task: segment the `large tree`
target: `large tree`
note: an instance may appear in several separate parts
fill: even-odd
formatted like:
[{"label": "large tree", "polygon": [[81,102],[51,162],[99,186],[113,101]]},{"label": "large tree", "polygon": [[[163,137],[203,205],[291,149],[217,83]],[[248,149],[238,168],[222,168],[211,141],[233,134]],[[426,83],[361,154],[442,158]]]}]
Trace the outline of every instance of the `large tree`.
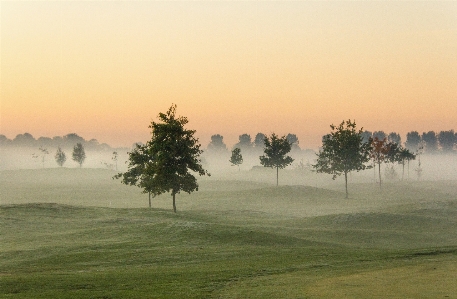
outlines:
[{"label": "large tree", "polygon": [[373,133],[372,137],[375,138],[377,137],[379,140],[384,140],[382,139],[387,138],[387,136],[385,132],[381,130],[382,131],[377,131],[373,132]]},{"label": "large tree", "polygon": [[81,168],[83,163],[84,163],[86,156],[84,146],[83,147],[82,143],[78,143],[73,147],[72,159],[80,165],[80,169]]},{"label": "large tree", "polygon": [[301,150],[299,146],[299,141],[297,136],[296,135],[296,134],[289,133],[286,137],[286,138],[289,142],[291,145],[291,151],[294,152],[299,152]]},{"label": "large tree", "polygon": [[423,132],[422,137],[422,141],[426,142],[425,143],[425,152],[428,153],[435,153],[438,149],[438,140],[435,132],[433,131],[426,132],[428,133]]},{"label": "large tree", "polygon": [[455,145],[457,141],[456,136],[453,129],[448,131],[441,131],[438,135],[439,145],[440,143],[441,148],[444,153],[448,153],[453,152],[454,145]]},{"label": "large tree", "polygon": [[239,135],[239,142],[232,147],[235,148],[239,148],[244,151],[244,152],[249,151],[253,148],[253,144],[250,135],[245,133],[246,134]]},{"label": "large tree", "polygon": [[399,146],[401,146],[401,137],[398,133],[394,132],[392,132],[388,134],[387,139],[388,141],[392,143],[395,143]]},{"label": "large tree", "polygon": [[277,182],[278,186],[278,179],[279,169],[282,169],[291,164],[293,160],[290,156],[286,156],[291,150],[291,143],[287,140],[286,136],[279,137],[274,133],[269,137],[264,137],[264,144],[265,146],[264,151],[264,155],[260,156],[260,164],[266,167],[276,168]]},{"label": "large tree", "polygon": [[219,134],[216,134],[211,136],[211,142],[208,144],[207,149],[208,151],[217,153],[218,152],[223,152],[227,151],[227,147],[223,140],[223,136]]},{"label": "large tree", "polygon": [[[115,177],[122,178],[124,183],[126,178],[132,180],[130,184],[137,184],[151,194],[155,196],[163,193],[170,192],[172,197],[173,211],[176,212],[176,195],[183,191],[189,193],[198,190],[198,184],[193,172],[202,175],[210,175],[207,171],[202,168],[200,157],[202,151],[198,140],[194,135],[196,131],[186,129],[185,126],[189,120],[185,117],[176,115],[176,105],[173,104],[166,113],[160,113],[158,117],[160,122],[152,122],[150,126],[152,136],[145,146],[138,146],[139,162],[130,161],[129,170],[126,174],[120,174]],[[129,176],[129,171],[137,166],[139,173]]]},{"label": "large tree", "polygon": [[254,146],[257,148],[264,149],[264,140],[266,136],[265,134],[259,132],[259,133],[256,134],[254,141]]},{"label": "large tree", "polygon": [[361,135],[362,135],[362,142],[367,143],[369,143],[371,138],[372,138],[373,134],[371,131],[363,131]]},{"label": "large tree", "polygon": [[345,180],[346,198],[348,198],[347,175],[352,171],[359,171],[371,167],[364,164],[369,161],[370,143],[363,142],[363,136],[362,138],[363,129],[356,130],[356,122],[347,121],[343,121],[339,126],[331,125],[332,132],[323,137],[323,144],[321,149],[317,155],[318,157],[316,164],[313,166],[317,172],[333,174],[333,179],[344,173]]},{"label": "large tree", "polygon": [[421,138],[420,134],[416,131],[410,131],[412,132],[408,132],[406,136],[406,141],[405,145],[407,149],[413,152],[417,151],[419,146],[420,141],[421,143]]}]

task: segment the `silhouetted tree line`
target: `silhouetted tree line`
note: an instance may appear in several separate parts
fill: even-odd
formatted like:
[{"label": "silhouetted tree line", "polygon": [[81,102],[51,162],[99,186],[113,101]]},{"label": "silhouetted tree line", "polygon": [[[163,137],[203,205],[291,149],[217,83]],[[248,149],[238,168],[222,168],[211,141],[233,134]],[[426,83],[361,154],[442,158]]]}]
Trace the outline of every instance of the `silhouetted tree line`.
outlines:
[{"label": "silhouetted tree line", "polygon": [[[420,133],[416,131],[411,131],[406,134],[406,140],[404,143],[406,149],[416,153],[419,149],[423,149],[423,152],[427,154],[446,153],[454,153],[457,149],[457,133],[452,130],[442,131],[438,133],[431,131]],[[373,132],[365,131],[362,134],[363,141],[367,143],[370,138],[381,140],[385,139],[389,142],[399,144],[397,145],[402,145],[401,137],[398,133],[392,132],[388,134],[382,131],[377,131]]]},{"label": "silhouetted tree line", "polygon": [[[256,155],[263,152],[265,148],[265,141],[266,135],[262,133],[257,133],[253,141],[250,135],[246,133],[239,136],[239,141],[233,145],[232,150],[238,148],[244,154],[252,154]],[[211,135],[211,141],[206,148],[209,153],[219,153],[228,152],[228,147],[223,141],[223,136],[219,134]],[[286,137],[287,141],[291,144],[291,153],[301,151],[301,149],[298,144],[299,144],[298,137],[294,134],[289,133]]]},{"label": "silhouetted tree line", "polygon": [[95,139],[86,140],[80,136],[75,133],[71,133],[63,136],[56,136],[52,138],[48,137],[40,137],[36,139],[29,133],[25,133],[23,134],[18,134],[13,140],[9,139],[4,135],[0,135],[0,146],[21,147],[44,147],[51,148],[55,147],[72,148],[79,143],[83,145],[87,150],[106,151],[111,151],[112,147],[105,143],[100,143]]}]

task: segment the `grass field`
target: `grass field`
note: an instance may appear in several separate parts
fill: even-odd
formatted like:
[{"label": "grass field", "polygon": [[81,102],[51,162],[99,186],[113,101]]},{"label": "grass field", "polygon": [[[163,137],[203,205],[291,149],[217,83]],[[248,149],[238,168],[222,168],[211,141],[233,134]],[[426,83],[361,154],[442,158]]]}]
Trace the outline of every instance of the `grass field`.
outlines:
[{"label": "grass field", "polygon": [[153,209],[147,208],[147,196],[134,187],[127,187],[111,179],[115,172],[99,169],[49,169],[0,171],[0,298],[457,298],[457,181],[398,182],[385,184],[382,192],[372,183],[354,180],[350,186],[350,199],[345,199],[341,183],[329,181],[327,186],[312,175],[298,175],[283,170],[280,177],[284,185],[277,187],[267,183],[270,173],[253,174],[248,171],[201,179],[199,192],[177,195],[178,214],[171,212],[171,196],[165,195],[153,199]]}]

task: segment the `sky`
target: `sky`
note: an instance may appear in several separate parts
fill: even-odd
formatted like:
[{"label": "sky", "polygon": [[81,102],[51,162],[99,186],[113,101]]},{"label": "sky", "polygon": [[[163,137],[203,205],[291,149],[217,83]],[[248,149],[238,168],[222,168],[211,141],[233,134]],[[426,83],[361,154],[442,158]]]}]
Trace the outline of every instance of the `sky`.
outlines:
[{"label": "sky", "polygon": [[350,119],[365,130],[401,133],[404,142],[407,131],[457,130],[457,1],[156,1],[0,1],[1,26],[0,41],[0,133],[12,139],[18,134],[28,132],[36,138],[43,136],[50,137],[76,133],[86,139],[96,139],[114,146],[130,146],[135,142],[145,142],[150,139],[149,123],[175,103],[178,114],[189,118],[188,129],[194,129],[203,147],[207,146],[212,134],[221,134],[229,147],[236,143],[240,134],[249,133],[253,139],[257,133],[297,134],[302,148],[318,148],[322,135],[330,133],[330,125]]}]

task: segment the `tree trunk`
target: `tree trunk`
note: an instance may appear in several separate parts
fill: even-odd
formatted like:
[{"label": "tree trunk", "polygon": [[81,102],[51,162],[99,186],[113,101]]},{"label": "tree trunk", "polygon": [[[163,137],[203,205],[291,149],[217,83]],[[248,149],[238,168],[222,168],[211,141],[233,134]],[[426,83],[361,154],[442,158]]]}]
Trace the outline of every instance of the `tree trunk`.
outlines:
[{"label": "tree trunk", "polygon": [[277,185],[278,187],[279,180],[278,179],[279,167],[276,167],[277,171]]},{"label": "tree trunk", "polygon": [[378,169],[379,179],[380,189],[382,189],[381,175],[381,171],[380,167],[381,163],[379,161],[378,165]]},{"label": "tree trunk", "polygon": [[176,207],[175,198],[175,194],[176,193],[172,192],[173,202],[173,212],[176,213]]},{"label": "tree trunk", "polygon": [[376,164],[377,163],[373,162],[374,176],[374,183],[376,183]]},{"label": "tree trunk", "polygon": [[402,182],[404,179],[404,173],[405,163],[403,162],[405,162],[403,159],[402,166]]},{"label": "tree trunk", "polygon": [[149,192],[149,208],[151,208],[151,192]]},{"label": "tree trunk", "polygon": [[344,198],[348,199],[348,189],[347,184],[348,186],[347,177],[347,171],[345,171],[344,175],[345,173],[345,183],[346,197]]},{"label": "tree trunk", "polygon": [[408,181],[410,179],[409,170],[409,166],[410,160],[408,160]]}]

